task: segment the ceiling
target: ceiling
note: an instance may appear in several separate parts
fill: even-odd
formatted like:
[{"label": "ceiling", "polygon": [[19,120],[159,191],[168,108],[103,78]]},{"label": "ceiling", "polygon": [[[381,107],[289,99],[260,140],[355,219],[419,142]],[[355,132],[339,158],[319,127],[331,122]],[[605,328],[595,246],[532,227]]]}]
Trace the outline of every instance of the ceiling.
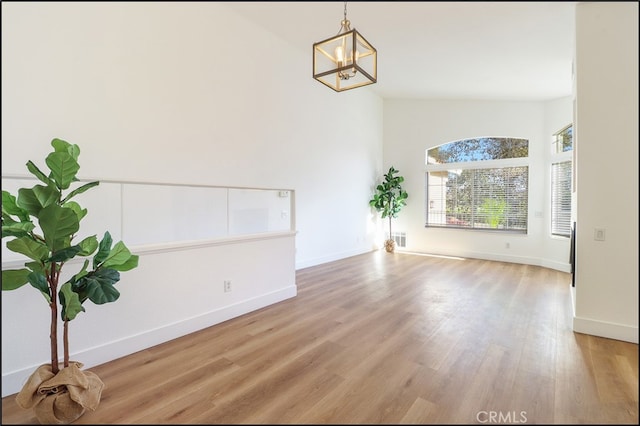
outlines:
[{"label": "ceiling", "polygon": [[[526,100],[548,100],[572,95],[572,67],[575,25],[574,20],[575,2],[405,2],[399,1],[365,2],[347,2],[347,17],[351,22],[351,27],[364,36],[378,51],[378,82],[368,87],[384,98]],[[312,44],[338,34],[344,13],[345,2],[240,2],[227,3],[232,9],[308,54],[310,79],[312,63]]]}]

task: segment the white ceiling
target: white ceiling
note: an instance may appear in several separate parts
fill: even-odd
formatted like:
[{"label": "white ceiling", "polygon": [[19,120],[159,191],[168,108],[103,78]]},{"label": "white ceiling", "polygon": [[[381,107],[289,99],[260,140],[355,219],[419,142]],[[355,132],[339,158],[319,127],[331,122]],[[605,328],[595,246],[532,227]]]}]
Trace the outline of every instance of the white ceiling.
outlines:
[{"label": "white ceiling", "polygon": [[[572,91],[572,70],[575,2],[404,2],[400,1],[362,2],[347,2],[347,17],[351,22],[351,28],[357,30],[378,50],[378,83],[367,87],[385,98],[479,99],[504,100],[546,100],[569,96]],[[344,13],[344,2],[241,2],[228,2],[230,7],[249,20],[265,28],[308,54],[310,80],[312,63],[312,44],[338,34]]]}]

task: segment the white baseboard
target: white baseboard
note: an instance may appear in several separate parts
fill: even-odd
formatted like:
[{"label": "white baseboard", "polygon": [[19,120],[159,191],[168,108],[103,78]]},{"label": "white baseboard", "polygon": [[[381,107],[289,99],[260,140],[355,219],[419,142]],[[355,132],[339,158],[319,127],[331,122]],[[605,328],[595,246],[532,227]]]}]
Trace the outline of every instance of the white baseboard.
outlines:
[{"label": "white baseboard", "polygon": [[317,258],[296,261],[295,269],[297,270],[330,262],[343,259],[354,256],[375,251],[372,249],[359,249],[343,252],[337,253],[330,255]]},{"label": "white baseboard", "polygon": [[573,316],[573,330],[576,332],[607,338],[624,341],[637,344],[639,343],[638,339],[639,333],[638,327],[636,327],[620,324],[612,323]]},{"label": "white baseboard", "polygon": [[559,271],[569,273],[571,273],[571,264],[567,262],[560,262],[547,259],[541,259],[541,261],[540,266]]},{"label": "white baseboard", "polygon": [[[496,261],[529,265],[540,266],[551,269],[569,273],[571,272],[571,265],[567,263],[527,256],[506,255],[501,253],[462,251],[451,252],[447,251],[439,251],[432,253],[423,253],[426,254],[431,254],[467,258]],[[408,252],[414,252],[404,249],[395,249],[399,252],[405,251]]]},{"label": "white baseboard", "polygon": [[[197,331],[293,297],[297,296],[297,287],[293,285],[285,288],[231,305],[194,317],[187,319],[136,335],[86,350],[71,354],[70,358],[83,363],[85,369],[111,361]],[[2,397],[14,394],[20,391],[28,378],[39,365],[34,366],[2,375]]]},{"label": "white baseboard", "polygon": [[[440,251],[436,253],[424,253],[425,254],[431,254],[479,259],[531,265],[540,266],[559,271],[571,273],[571,265],[567,262],[559,262],[554,260],[525,256],[506,255],[499,253],[461,251],[452,252]],[[311,259],[296,261],[296,270],[350,257],[374,251],[374,249],[360,249],[345,252],[337,253],[327,256]],[[399,252],[408,252],[423,253],[420,251],[409,250],[405,248],[395,248]]]}]

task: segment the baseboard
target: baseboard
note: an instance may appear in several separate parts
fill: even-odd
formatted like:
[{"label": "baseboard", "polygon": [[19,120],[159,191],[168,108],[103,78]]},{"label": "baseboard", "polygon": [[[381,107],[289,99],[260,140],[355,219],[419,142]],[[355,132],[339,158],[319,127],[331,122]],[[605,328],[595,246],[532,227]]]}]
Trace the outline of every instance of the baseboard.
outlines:
[{"label": "baseboard", "polygon": [[370,248],[368,249],[359,249],[353,250],[337,253],[330,255],[306,260],[296,261],[295,269],[297,270],[326,263],[343,259],[350,257],[367,253],[374,251],[374,250]]},{"label": "baseboard", "polygon": [[[111,361],[200,330],[293,297],[297,296],[297,287],[293,285],[285,288],[231,305],[194,317],[190,318],[120,340],[71,354],[69,358],[82,362],[85,369]],[[20,391],[27,379],[39,365],[34,366],[2,375],[2,397],[14,394]]]},{"label": "baseboard", "polygon": [[567,262],[560,262],[547,259],[541,259],[540,267],[541,266],[550,269],[568,273],[571,273],[571,264]]},{"label": "baseboard", "polygon": [[629,326],[621,324],[611,323],[573,316],[573,329],[575,332],[623,341],[638,344],[638,340],[639,332],[638,327]]},{"label": "baseboard", "polygon": [[[460,251],[451,252],[445,251],[439,251],[437,252],[427,253],[430,254],[467,258],[513,263],[538,266],[569,273],[571,272],[571,264],[528,256],[507,255],[499,253]],[[395,249],[399,252],[404,252],[424,253],[404,249]]]},{"label": "baseboard", "polygon": [[[428,253],[396,247],[396,252],[402,252],[430,254],[479,259],[531,265],[540,266],[551,269],[569,273],[571,272],[571,265],[567,262],[560,262],[548,259],[544,259],[527,256],[508,255],[496,253],[458,251],[454,252],[441,251]],[[349,257],[375,251],[372,249],[360,249],[330,255],[312,259],[297,261],[295,266],[296,270],[342,259]]]}]

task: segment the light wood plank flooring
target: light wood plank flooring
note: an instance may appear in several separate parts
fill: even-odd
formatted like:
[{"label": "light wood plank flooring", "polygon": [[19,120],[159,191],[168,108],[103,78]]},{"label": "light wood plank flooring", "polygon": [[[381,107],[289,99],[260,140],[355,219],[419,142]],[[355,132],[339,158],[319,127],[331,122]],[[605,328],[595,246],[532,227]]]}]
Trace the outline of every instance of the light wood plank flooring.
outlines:
[{"label": "light wood plank flooring", "polygon": [[[82,416],[75,424],[433,424],[542,423],[638,424],[638,345],[576,333],[571,328],[570,274],[539,267],[481,260],[447,258],[378,251],[296,271],[299,296],[175,340],[90,369],[106,383],[99,408]],[[30,410],[17,408],[14,395],[2,399],[2,424],[37,423]]]}]

